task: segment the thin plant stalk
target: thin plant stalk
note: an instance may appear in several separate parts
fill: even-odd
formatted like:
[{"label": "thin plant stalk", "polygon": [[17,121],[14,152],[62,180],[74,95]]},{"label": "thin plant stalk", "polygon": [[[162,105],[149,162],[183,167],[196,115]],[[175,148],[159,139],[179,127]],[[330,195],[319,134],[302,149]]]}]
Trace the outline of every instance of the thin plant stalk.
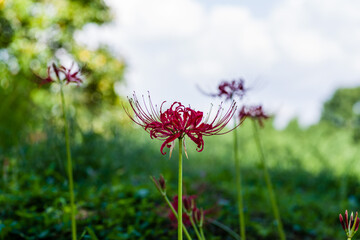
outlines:
[{"label": "thin plant stalk", "polygon": [[210,223],[220,228],[226,232],[235,239],[237,240],[241,240],[240,236],[230,228],[227,226],[221,223],[214,219],[211,219],[207,218],[206,220]]},{"label": "thin plant stalk", "polygon": [[72,240],[76,240],[77,238],[76,223],[76,216],[75,201],[74,192],[73,171],[71,155],[70,146],[69,132],[69,128],[67,118],[63,88],[63,84],[61,81],[60,83],[61,101],[62,105],[63,115],[64,124],[65,136],[66,147],[67,161],[67,168],[69,183],[70,202],[71,210],[71,222],[72,236]]},{"label": "thin plant stalk", "polygon": [[203,227],[200,227],[200,235],[201,233],[202,240],[206,240],[203,230]]},{"label": "thin plant stalk", "polygon": [[238,153],[238,140],[236,124],[236,120],[234,117],[234,123],[235,127],[233,131],[234,135],[234,148],[235,168],[235,178],[236,182],[237,198],[238,202],[239,220],[239,225],[240,229],[241,239],[244,240],[246,239],[245,222],[243,207],[242,187],[241,174],[240,161]]},{"label": "thin plant stalk", "polygon": [[253,124],[254,136],[257,148],[260,156],[263,172],[271,203],[274,216],[277,222],[278,233],[281,240],[285,240],[286,238],[281,219],[279,211],[278,206],[273,188],[273,187],[269,173],[267,167],[265,159],[265,157],[261,144],[257,125],[256,120],[252,119]]},{"label": "thin plant stalk", "polygon": [[199,240],[202,240],[202,237],[201,237],[198,229],[193,219],[192,215],[190,215],[189,218],[193,228]]},{"label": "thin plant stalk", "polygon": [[182,218],[182,177],[182,173],[183,175],[182,168],[182,143],[183,139],[181,138],[179,138],[179,160],[178,179],[178,218],[177,216],[178,222],[178,240],[183,240],[183,236],[182,225],[183,227]]},{"label": "thin plant stalk", "polygon": [[[164,198],[171,210],[176,218],[178,218],[178,215],[176,211],[172,205],[170,201],[167,196],[168,195],[163,195]],[[192,239],[186,228],[184,224],[183,225],[183,230],[188,240],[192,240]]]}]

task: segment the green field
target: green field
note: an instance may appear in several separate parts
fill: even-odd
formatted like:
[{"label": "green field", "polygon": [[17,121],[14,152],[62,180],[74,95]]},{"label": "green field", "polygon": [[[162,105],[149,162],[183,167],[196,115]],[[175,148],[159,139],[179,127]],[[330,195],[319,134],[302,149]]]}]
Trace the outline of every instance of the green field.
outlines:
[{"label": "green field", "polygon": [[[100,239],[175,239],[176,230],[172,228],[165,212],[168,211],[160,196],[148,177],[152,175],[157,176],[162,172],[167,180],[169,197],[175,196],[177,189],[177,162],[175,157],[162,156],[159,151],[161,141],[153,140],[140,128],[128,124],[110,127],[107,133],[97,133],[93,131],[77,132],[72,148],[75,165],[75,185],[80,233],[87,227],[91,227]],[[356,210],[359,202],[358,153],[358,145],[352,141],[352,131],[344,129],[336,129],[325,124],[319,124],[306,129],[300,129],[294,120],[285,130],[274,130],[269,122],[261,132],[264,149],[280,207],[281,214],[288,239],[338,239],[344,234],[338,221],[338,214],[343,213],[345,209]],[[45,137],[41,140],[33,142],[28,141],[2,154],[6,162],[2,164],[1,195],[1,236],[5,239],[70,239],[68,192],[65,167],[64,141],[60,130],[49,126],[47,131],[42,133]],[[185,192],[190,195],[197,195],[198,206],[211,210],[207,217],[215,219],[238,232],[233,163],[232,134],[205,138],[205,150],[201,153],[195,152],[195,146],[188,142],[189,159],[184,160],[184,178]],[[246,227],[249,239],[276,239],[277,235],[272,216],[271,209],[251,131],[246,121],[239,129],[242,176],[244,187],[245,216],[248,223]],[[209,239],[233,239],[221,229],[208,223],[205,228]]]}]

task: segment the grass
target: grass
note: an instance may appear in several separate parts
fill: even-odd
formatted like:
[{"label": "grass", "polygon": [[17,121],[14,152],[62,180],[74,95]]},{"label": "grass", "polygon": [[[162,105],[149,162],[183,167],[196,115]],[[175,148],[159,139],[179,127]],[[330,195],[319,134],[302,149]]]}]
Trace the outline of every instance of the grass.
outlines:
[{"label": "grass", "polygon": [[[74,162],[74,178],[76,185],[78,236],[88,227],[101,239],[176,239],[177,233],[167,218],[167,207],[149,179],[149,175],[157,176],[162,172],[166,178],[169,198],[176,195],[177,183],[177,159],[161,155],[159,149],[161,141],[151,140],[141,129],[113,128],[106,133],[96,133],[90,130],[75,133],[77,137],[72,149]],[[357,145],[352,142],[350,131],[333,129],[324,124],[315,126],[304,130],[291,125],[285,130],[274,130],[269,123],[261,132],[263,145],[277,197],[287,239],[343,239],[344,234],[338,221],[338,214],[347,209],[356,211],[360,200],[357,155]],[[71,239],[68,197],[68,185],[65,168],[60,160],[65,158],[63,151],[57,151],[65,144],[61,136],[61,130],[50,126],[46,131],[46,139],[35,142],[28,141],[11,149],[2,150],[0,205],[0,239]],[[232,134],[205,139],[205,150],[198,154],[191,142],[187,142],[189,159],[184,158],[184,194],[197,195],[197,204],[208,211],[207,216],[217,220],[234,230],[238,229],[238,219],[236,207],[236,189],[233,182]],[[277,232],[261,171],[249,124],[245,123],[239,130],[240,156],[242,166],[243,192],[247,239],[277,239]],[[220,228],[208,223],[205,227],[207,239],[218,239],[225,240],[233,238]],[[86,233],[83,239],[90,239],[90,234]]]}]

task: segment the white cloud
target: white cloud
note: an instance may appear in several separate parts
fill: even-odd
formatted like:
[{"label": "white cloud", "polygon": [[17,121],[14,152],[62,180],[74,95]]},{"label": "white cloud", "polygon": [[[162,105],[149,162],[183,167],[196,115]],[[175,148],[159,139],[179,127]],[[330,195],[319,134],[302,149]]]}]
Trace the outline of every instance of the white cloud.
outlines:
[{"label": "white cloud", "polygon": [[146,1],[134,0],[108,0],[117,15],[116,22],[106,27],[89,26],[77,35],[77,40],[95,48],[97,42],[105,42],[114,47],[118,53],[123,55],[129,64],[127,79],[130,93],[134,90],[144,93],[148,90],[153,94],[154,101],[169,100],[180,100],[186,104],[191,103],[197,107],[206,110],[210,100],[200,94],[194,85],[198,84],[205,89],[215,89],[220,80],[243,77],[256,88],[250,93],[249,102],[262,102],[278,114],[277,124],[282,127],[291,118],[298,114],[302,124],[314,123],[319,117],[322,103],[336,87],[359,85],[360,67],[360,32],[358,28],[360,24],[360,2],[355,0],[346,1],[334,0],[299,0],[275,1],[265,16],[259,17],[254,14],[254,8],[249,8],[240,2],[236,5],[223,4],[219,2],[213,5],[193,0],[150,0]]},{"label": "white cloud", "polygon": [[180,0],[154,0],[150,1],[134,0],[129,1],[125,0],[121,0],[117,1],[109,1],[109,4],[114,6],[116,9],[119,23],[128,34],[132,34],[132,37],[146,37],[142,40],[148,40],[150,39],[159,40],[159,38],[178,38],[190,36],[198,31],[202,23],[202,9],[200,5],[194,1],[186,0],[178,1]]},{"label": "white cloud", "polygon": [[281,32],[279,35],[278,41],[282,51],[283,55],[300,64],[317,65],[330,60],[339,58],[341,55],[341,51],[337,44],[327,39],[316,32],[312,31],[307,31],[291,30],[293,31]]}]

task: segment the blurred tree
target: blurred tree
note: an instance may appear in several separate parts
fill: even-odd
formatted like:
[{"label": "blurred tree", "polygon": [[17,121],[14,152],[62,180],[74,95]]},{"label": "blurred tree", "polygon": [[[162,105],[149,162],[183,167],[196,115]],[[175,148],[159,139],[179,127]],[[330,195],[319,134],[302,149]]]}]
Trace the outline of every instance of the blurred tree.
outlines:
[{"label": "blurred tree", "polygon": [[355,88],[342,88],[337,90],[334,94],[331,99],[325,102],[322,113],[321,120],[322,121],[328,122],[338,127],[349,127],[353,129],[353,137],[356,142],[360,141],[360,86]]},{"label": "blurred tree", "polygon": [[75,62],[81,67],[86,80],[82,89],[68,90],[72,92],[70,96],[76,99],[76,104],[83,107],[84,111],[97,112],[97,116],[104,105],[114,105],[119,102],[115,90],[115,84],[123,80],[124,62],[115,58],[107,47],[102,46],[98,49],[92,50],[78,44],[73,37],[75,32],[79,30],[88,23],[102,24],[112,20],[112,14],[103,0],[13,0],[9,1],[0,0],[0,97],[1,101],[0,110],[0,151],[8,148],[17,144],[26,127],[41,127],[42,114],[46,109],[50,113],[55,113],[54,106],[58,101],[58,94],[53,94],[57,89],[46,89],[47,86],[38,87],[34,84],[36,80],[35,73],[45,76],[49,61],[58,61],[65,58],[68,63]]}]

